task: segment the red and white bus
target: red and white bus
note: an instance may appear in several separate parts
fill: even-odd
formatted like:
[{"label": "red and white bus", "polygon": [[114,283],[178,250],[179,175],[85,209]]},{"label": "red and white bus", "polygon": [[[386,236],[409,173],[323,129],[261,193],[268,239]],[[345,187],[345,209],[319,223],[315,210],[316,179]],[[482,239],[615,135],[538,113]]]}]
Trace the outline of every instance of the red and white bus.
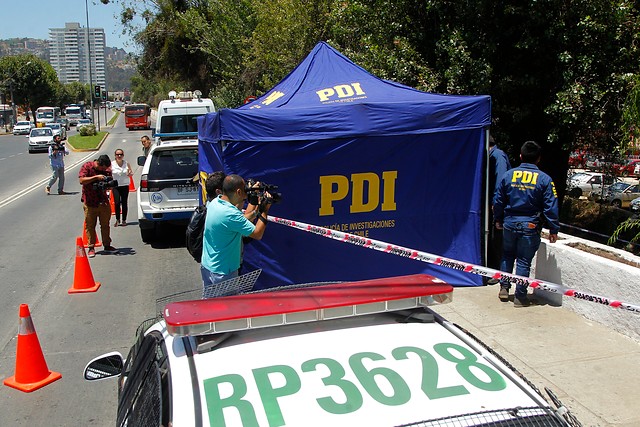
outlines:
[{"label": "red and white bus", "polygon": [[130,130],[136,128],[151,129],[151,107],[146,104],[132,104],[125,106],[124,114],[125,118],[125,126]]}]

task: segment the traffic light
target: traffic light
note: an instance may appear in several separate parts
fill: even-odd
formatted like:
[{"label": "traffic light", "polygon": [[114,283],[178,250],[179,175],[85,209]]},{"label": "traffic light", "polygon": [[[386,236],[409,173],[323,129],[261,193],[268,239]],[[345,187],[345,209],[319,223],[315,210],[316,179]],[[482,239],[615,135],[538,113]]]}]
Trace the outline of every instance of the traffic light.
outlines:
[{"label": "traffic light", "polygon": [[101,96],[101,89],[100,85],[95,85],[94,90],[94,98],[100,98]]},{"label": "traffic light", "polygon": [[102,90],[101,95],[101,99],[105,101],[107,100],[107,94],[106,90]]}]

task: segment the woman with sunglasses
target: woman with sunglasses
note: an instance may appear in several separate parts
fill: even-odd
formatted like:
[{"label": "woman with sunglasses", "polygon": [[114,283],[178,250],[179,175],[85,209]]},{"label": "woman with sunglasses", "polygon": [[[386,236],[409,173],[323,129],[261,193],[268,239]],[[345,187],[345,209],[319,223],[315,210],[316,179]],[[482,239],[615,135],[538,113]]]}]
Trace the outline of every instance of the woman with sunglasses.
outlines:
[{"label": "woman with sunglasses", "polygon": [[[128,206],[129,184],[130,178],[133,174],[131,167],[128,162],[124,158],[124,151],[121,149],[115,149],[115,160],[111,165],[113,178],[118,181],[118,186],[113,189],[116,221],[115,221],[114,227],[127,225],[126,221],[128,210]],[[120,222],[121,216],[122,212],[122,222]]]}]

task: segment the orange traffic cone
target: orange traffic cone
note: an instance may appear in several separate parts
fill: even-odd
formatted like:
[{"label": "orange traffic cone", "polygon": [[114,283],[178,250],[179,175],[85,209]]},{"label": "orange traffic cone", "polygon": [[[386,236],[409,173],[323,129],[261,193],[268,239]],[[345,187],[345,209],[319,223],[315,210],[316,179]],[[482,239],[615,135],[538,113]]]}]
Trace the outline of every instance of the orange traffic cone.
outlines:
[{"label": "orange traffic cone", "polygon": [[74,282],[71,288],[68,289],[68,294],[93,292],[97,291],[101,284],[99,282],[95,282],[82,242],[82,238],[78,236],[76,244],[76,255],[74,277]]},{"label": "orange traffic cone", "polygon": [[27,304],[21,304],[19,310],[19,330],[17,340],[17,351],[15,375],[4,380],[4,384],[10,387],[26,392],[31,392],[63,377],[60,373],[49,371],[34,327]]},{"label": "orange traffic cone", "polygon": [[[83,228],[82,239],[84,249],[89,247],[88,237],[86,231],[86,222],[83,222]],[[101,247],[102,245],[97,234],[96,235],[96,241],[94,247]]]},{"label": "orange traffic cone", "polygon": [[109,195],[110,199],[111,215],[115,215],[115,205],[114,200],[113,191],[109,191],[110,197]]},{"label": "orange traffic cone", "polygon": [[133,176],[130,176],[129,191],[132,192],[136,192],[136,190],[133,179]]}]

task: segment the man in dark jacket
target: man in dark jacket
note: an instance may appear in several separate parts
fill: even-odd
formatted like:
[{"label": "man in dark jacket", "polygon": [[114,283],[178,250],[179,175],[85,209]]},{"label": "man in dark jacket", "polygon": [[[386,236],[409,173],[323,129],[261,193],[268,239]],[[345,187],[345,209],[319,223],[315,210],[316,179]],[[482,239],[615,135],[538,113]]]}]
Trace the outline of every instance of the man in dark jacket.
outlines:
[{"label": "man in dark jacket", "polygon": [[[526,141],[521,148],[521,165],[508,171],[499,179],[494,196],[493,207],[496,228],[503,229],[503,255],[501,263],[501,271],[511,273],[515,262],[517,276],[529,277],[531,264],[540,244],[540,232],[545,219],[550,229],[549,239],[550,243],[555,243],[559,229],[559,214],[557,196],[554,183],[550,177],[539,169],[537,165],[541,158],[541,148],[535,141]],[[527,283],[517,283],[514,298],[514,306],[528,306],[530,302],[527,296]],[[498,297],[503,301],[508,301],[511,281],[507,276],[500,279],[501,288]]]}]

